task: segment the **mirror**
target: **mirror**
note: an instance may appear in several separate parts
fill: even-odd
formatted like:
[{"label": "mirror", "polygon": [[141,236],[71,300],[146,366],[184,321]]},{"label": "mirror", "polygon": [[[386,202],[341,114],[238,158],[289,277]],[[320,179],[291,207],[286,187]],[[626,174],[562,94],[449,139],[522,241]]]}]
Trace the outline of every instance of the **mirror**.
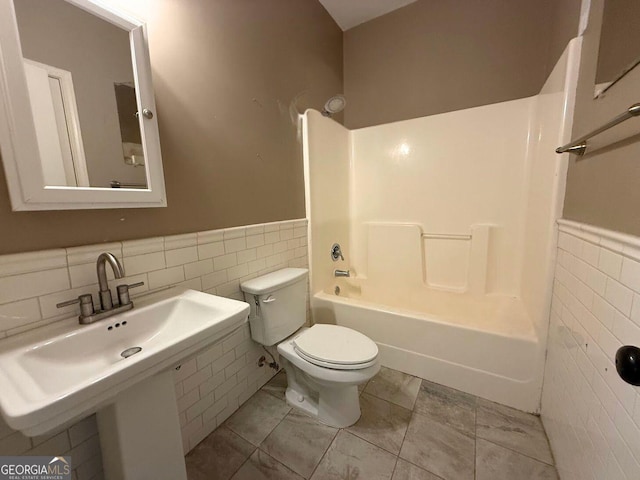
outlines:
[{"label": "mirror", "polygon": [[112,180],[147,188],[143,160],[131,161],[134,151],[142,159],[142,149],[138,119],[134,116],[137,110],[129,36],[129,32],[62,0],[14,0],[19,35],[32,110],[39,144],[46,144],[40,151],[46,186],[78,186],[109,187]]},{"label": "mirror", "polygon": [[145,28],[142,22],[89,0],[0,0],[0,46],[4,71],[12,73],[0,79],[0,91],[7,115],[0,120],[0,147],[14,210],[30,210],[166,206],[159,141]]},{"label": "mirror", "polygon": [[630,71],[640,64],[640,30],[637,25],[640,20],[640,2],[636,0],[605,0],[603,14],[596,74],[596,82],[595,93],[597,97],[603,94]]}]

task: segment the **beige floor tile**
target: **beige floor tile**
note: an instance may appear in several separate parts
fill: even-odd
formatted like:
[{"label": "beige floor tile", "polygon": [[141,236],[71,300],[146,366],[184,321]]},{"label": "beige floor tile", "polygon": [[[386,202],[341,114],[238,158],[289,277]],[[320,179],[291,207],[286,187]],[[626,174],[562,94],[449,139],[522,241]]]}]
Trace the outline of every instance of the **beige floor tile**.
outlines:
[{"label": "beige floor tile", "polygon": [[265,439],[259,448],[305,478],[309,478],[339,430],[319,423],[312,418],[293,409],[271,434]]},{"label": "beige floor tile", "polygon": [[346,430],[396,455],[399,453],[411,416],[411,411],[399,406],[365,393],[363,393],[360,398],[361,416],[357,423]]},{"label": "beige floor tile", "polygon": [[287,385],[286,372],[282,370],[272,378],[268,383],[263,386],[261,390],[265,392],[269,393],[282,400],[286,402],[285,396]]},{"label": "beige floor tile", "polygon": [[461,432],[471,436],[475,436],[476,404],[475,397],[469,394],[427,381],[423,379],[414,407],[414,411],[422,414],[435,421],[438,421],[454,428]]},{"label": "beige floor tile", "polygon": [[479,437],[541,461],[548,464],[553,464],[553,459],[545,432],[541,422],[537,416],[484,400],[478,400],[476,434]]},{"label": "beige floor tile", "polygon": [[262,391],[258,391],[238,410],[224,423],[225,426],[253,444],[257,446],[263,441],[288,413],[291,409],[285,402],[269,394]]},{"label": "beige floor tile", "polygon": [[358,390],[359,394],[362,394],[366,387],[368,383],[369,382],[365,382],[365,383],[358,385]]},{"label": "beige floor tile", "polygon": [[378,480],[514,480],[558,480],[546,435],[539,418],[477,397],[383,367],[380,373],[360,389],[361,417],[356,424],[346,429],[337,429],[321,424],[310,416],[287,406],[285,401],[286,375],[282,371],[251,398],[220,427],[186,456],[188,480],[299,480],[303,478],[317,480]]},{"label": "beige floor tile", "polygon": [[236,474],[232,478],[232,480],[302,480],[302,477],[292,471],[265,453],[258,449],[253,454],[244,464]]},{"label": "beige floor tile", "polygon": [[511,480],[516,479],[539,480],[559,480],[554,467],[544,463],[481,439],[477,439],[476,476],[476,480]]},{"label": "beige floor tile", "polygon": [[421,383],[421,379],[407,374],[383,367],[382,367],[379,373],[369,381],[364,391],[370,394],[391,402],[411,410],[413,408]]},{"label": "beige floor tile", "polygon": [[399,456],[447,480],[473,480],[474,476],[475,446],[475,440],[446,425],[432,420],[414,412]]},{"label": "beige floor tile", "polygon": [[219,427],[186,456],[185,460],[187,469],[188,480],[227,480],[235,473],[250,456],[255,449],[254,446],[231,431],[223,427]]},{"label": "beige floor tile", "polygon": [[342,480],[346,479],[387,480],[391,479],[396,461],[395,456],[341,429],[311,478],[315,480]]},{"label": "beige floor tile", "polygon": [[440,478],[433,474],[402,459],[398,459],[392,478],[392,480],[440,480]]}]

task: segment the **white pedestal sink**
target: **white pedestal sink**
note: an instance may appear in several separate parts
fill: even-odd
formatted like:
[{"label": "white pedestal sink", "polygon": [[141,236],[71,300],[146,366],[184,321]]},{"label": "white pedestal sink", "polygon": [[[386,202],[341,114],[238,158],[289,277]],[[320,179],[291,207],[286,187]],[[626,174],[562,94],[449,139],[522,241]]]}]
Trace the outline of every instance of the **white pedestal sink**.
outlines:
[{"label": "white pedestal sink", "polygon": [[249,307],[246,303],[185,289],[175,288],[137,300],[135,309],[88,326],[82,326],[70,322],[0,341],[0,412],[9,426],[30,436],[41,435],[65,426],[97,411],[105,474],[108,480],[186,479],[172,369],[189,356],[230,334],[247,321]]}]

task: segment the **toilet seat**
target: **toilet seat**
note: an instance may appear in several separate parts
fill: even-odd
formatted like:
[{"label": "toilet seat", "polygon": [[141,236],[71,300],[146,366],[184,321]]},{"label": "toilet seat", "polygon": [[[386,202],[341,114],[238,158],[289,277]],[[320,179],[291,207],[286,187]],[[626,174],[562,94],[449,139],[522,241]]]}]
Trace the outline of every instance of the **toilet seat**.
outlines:
[{"label": "toilet seat", "polygon": [[377,362],[378,348],[375,342],[357,331],[344,327],[333,325],[318,324],[306,330],[301,334],[293,339],[292,344],[296,353],[305,360],[315,365],[327,368],[342,370],[354,370],[366,368],[373,365]]}]

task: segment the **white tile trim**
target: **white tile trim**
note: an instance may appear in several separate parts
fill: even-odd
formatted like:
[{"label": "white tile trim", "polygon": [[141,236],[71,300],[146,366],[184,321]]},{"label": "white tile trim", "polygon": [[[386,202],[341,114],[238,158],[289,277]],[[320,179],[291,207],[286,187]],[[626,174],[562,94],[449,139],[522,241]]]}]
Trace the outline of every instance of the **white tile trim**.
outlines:
[{"label": "white tile trim", "polygon": [[189,247],[196,246],[198,242],[197,239],[197,233],[189,233],[191,234],[186,234],[167,236],[164,239],[164,246],[165,250],[179,249]]},{"label": "white tile trim", "polygon": [[0,277],[3,277],[59,268],[66,268],[67,264],[66,252],[65,249],[50,250],[15,254],[0,256]]},{"label": "white tile trim", "polygon": [[72,266],[76,265],[80,265],[88,263],[95,263],[98,255],[104,252],[111,252],[119,258],[122,258],[122,242],[112,242],[110,243],[98,244],[76,247],[71,247],[66,249],[67,259],[68,265]]},{"label": "white tile trim", "polygon": [[567,233],[593,244],[597,245],[635,260],[640,261],[640,237],[622,233],[591,225],[564,219],[558,219],[559,231]]},{"label": "white tile trim", "polygon": [[243,237],[247,236],[246,235],[246,227],[242,226],[243,227],[235,227],[227,229],[224,230],[224,234],[223,237],[225,241],[231,239],[235,239]]},{"label": "white tile trim", "polygon": [[223,241],[224,234],[222,230],[210,230],[212,231],[197,232],[197,244],[199,245],[211,243],[219,242]]},{"label": "white tile trim", "polygon": [[[144,279],[146,286],[133,293],[136,297],[148,289],[149,281],[158,287],[168,281],[171,285],[178,283],[201,288],[205,283],[209,293],[241,297],[236,283],[287,266],[303,266],[307,264],[306,249],[301,248],[307,237],[282,242],[277,253],[273,248],[259,250],[263,257],[269,257],[267,261],[259,258],[257,246],[264,244],[264,234],[259,232],[271,231],[279,238],[283,231],[286,236],[308,223],[306,219],[291,220],[208,231],[82,246],[0,256],[0,282],[5,288],[5,294],[0,303],[7,304],[35,298],[41,305],[54,293],[64,300],[73,298],[80,291],[95,294],[97,281],[91,271],[98,255],[106,251],[114,253],[122,262],[129,279]],[[0,338],[51,323],[75,312],[75,308],[70,311],[43,312],[41,320],[29,315],[29,321],[14,328],[0,329]],[[26,279],[23,275],[38,276],[39,272],[47,272],[46,276],[51,276],[53,270],[59,271],[55,279],[56,285],[50,285],[28,292],[20,286]],[[251,246],[245,244],[245,233],[259,234],[250,236]],[[214,265],[217,272],[216,280],[224,276],[225,282],[213,281]],[[207,251],[212,254],[201,258]],[[216,239],[219,243],[209,243]],[[147,272],[155,272],[148,277]],[[229,252],[225,254],[225,246]]]},{"label": "white tile trim", "polygon": [[153,237],[155,238],[150,238],[126,241],[122,242],[122,248],[123,256],[126,257],[164,251],[164,237]]}]

